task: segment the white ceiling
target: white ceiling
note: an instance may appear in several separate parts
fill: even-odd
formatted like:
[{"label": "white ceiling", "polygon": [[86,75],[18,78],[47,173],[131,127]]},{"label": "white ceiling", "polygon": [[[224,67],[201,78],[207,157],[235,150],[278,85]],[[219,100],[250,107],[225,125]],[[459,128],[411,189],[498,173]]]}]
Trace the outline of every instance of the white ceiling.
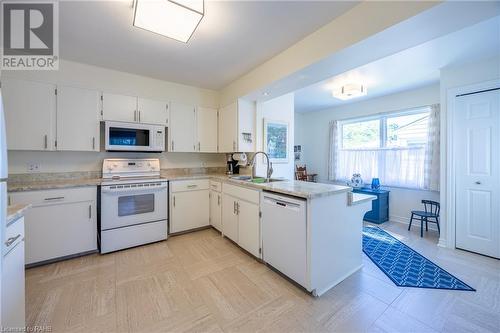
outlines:
[{"label": "white ceiling", "polygon": [[214,89],[220,89],[252,69],[355,6],[358,2],[328,1],[205,1],[205,15],[190,41],[186,44],[136,28],[132,26],[133,16],[132,0],[124,1],[60,1],[60,55],[65,59],[180,83]]},{"label": "white ceiling", "polygon": [[[295,111],[302,112],[320,110],[344,104],[356,102],[434,83],[439,82],[439,69],[444,67],[478,60],[498,55],[500,56],[500,17],[495,17],[464,29],[430,41],[349,71],[299,90],[295,94]],[[369,92],[366,96],[344,101],[332,97],[331,92],[332,88],[351,82],[365,84]]]}]

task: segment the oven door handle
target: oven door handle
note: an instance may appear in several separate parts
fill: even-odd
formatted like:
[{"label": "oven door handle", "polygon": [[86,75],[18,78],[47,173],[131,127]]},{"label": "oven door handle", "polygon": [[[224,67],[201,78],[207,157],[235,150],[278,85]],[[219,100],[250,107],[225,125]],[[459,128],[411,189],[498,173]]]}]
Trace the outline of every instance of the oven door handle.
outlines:
[{"label": "oven door handle", "polygon": [[117,194],[122,193],[129,193],[133,194],[140,193],[146,193],[157,192],[165,190],[167,188],[167,184],[162,185],[150,187],[136,187],[118,188],[114,188],[112,189],[107,186],[102,186],[101,189],[101,193],[106,193],[110,194],[117,193]]}]

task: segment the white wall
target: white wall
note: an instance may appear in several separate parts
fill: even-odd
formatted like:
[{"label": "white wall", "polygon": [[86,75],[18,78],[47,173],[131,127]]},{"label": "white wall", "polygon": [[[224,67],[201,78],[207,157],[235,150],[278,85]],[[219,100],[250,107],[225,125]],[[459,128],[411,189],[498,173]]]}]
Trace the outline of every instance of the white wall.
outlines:
[{"label": "white wall", "polygon": [[[435,84],[412,90],[350,104],[340,106],[330,109],[314,112],[309,112],[298,115],[295,124],[296,131],[300,133],[296,144],[301,144],[303,152],[302,163],[306,164],[309,173],[318,173],[318,182],[328,182],[329,121],[337,120],[379,113],[402,110],[432,104],[439,103],[440,97],[439,85]],[[394,188],[390,188],[390,220],[407,223],[411,209],[421,208],[421,199],[427,199],[439,201],[439,192]]]},{"label": "white wall", "polygon": [[[62,60],[58,71],[5,71],[1,73],[2,77],[16,78],[99,90],[116,93],[184,103],[215,108],[219,107],[219,92],[150,78],[69,61]],[[161,168],[184,168],[206,166],[225,166],[224,154],[173,153],[155,154],[121,154],[78,152],[43,152],[9,151],[9,173],[27,173],[27,164],[35,162],[41,165],[40,172],[88,171],[101,170],[102,159],[114,156],[121,156],[140,157],[155,156],[161,159]]]},{"label": "white wall", "polygon": [[446,185],[447,187],[447,162],[446,158],[447,154],[447,129],[448,111],[447,107],[448,91],[451,89],[465,86],[484,82],[500,78],[500,57],[494,57],[480,62],[465,64],[460,66],[446,67],[441,70],[440,86],[441,104],[441,176],[440,186],[441,190],[441,199],[442,223],[440,245],[454,248],[455,244],[448,238],[453,238],[448,235],[448,222],[445,213],[448,207]]},{"label": "white wall", "polygon": [[[256,105],[256,146],[258,151],[264,149],[264,118],[286,122],[289,124],[288,163],[273,163],[273,177],[283,177],[287,179],[294,179],[294,173],[293,147],[294,143],[294,94],[287,94],[280,97],[264,102],[258,102]],[[264,160],[266,160],[259,157],[257,159],[257,174],[264,176],[266,172]]]}]

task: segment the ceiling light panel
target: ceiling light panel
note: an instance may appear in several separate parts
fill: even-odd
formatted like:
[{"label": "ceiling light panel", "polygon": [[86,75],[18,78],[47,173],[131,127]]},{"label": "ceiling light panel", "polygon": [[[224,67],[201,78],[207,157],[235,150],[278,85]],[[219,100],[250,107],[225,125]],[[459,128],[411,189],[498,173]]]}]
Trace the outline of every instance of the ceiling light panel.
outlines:
[{"label": "ceiling light panel", "polygon": [[203,0],[179,0],[175,1],[165,0],[136,0],[134,20],[134,26],[177,40],[182,42],[187,43],[203,17],[204,13],[204,4]]}]

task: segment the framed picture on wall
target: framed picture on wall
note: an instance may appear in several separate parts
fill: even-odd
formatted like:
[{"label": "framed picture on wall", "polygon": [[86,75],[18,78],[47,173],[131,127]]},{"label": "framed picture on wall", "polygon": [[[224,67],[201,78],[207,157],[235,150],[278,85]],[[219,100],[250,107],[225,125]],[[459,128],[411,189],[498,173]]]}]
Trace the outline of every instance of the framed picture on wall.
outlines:
[{"label": "framed picture on wall", "polygon": [[289,156],[288,155],[289,135],[288,137],[289,129],[289,125],[287,122],[271,120],[271,119],[264,118],[264,150],[269,156],[271,163],[288,163]]}]

